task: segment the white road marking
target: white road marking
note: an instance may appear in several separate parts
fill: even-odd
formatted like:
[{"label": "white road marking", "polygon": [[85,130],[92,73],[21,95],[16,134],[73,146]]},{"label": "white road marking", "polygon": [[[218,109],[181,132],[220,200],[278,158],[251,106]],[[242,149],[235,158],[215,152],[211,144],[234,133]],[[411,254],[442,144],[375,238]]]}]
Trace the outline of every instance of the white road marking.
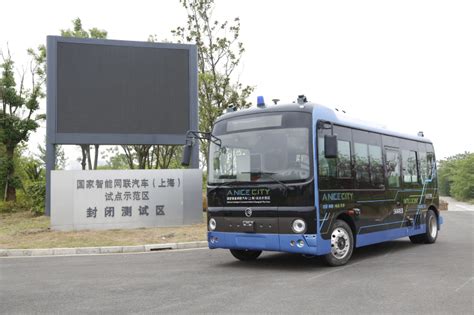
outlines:
[{"label": "white road marking", "polygon": [[474,277],[472,277],[470,278],[459,287],[454,291],[457,292],[465,286],[471,281],[474,280]]}]

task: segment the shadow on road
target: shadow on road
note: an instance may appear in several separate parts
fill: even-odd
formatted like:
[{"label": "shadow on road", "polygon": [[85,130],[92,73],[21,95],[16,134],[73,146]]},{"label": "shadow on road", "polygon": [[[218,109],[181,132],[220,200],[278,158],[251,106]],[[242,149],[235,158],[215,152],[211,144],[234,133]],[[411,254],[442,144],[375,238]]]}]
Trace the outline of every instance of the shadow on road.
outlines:
[{"label": "shadow on road", "polygon": [[[225,268],[229,267],[233,268],[252,269],[272,269],[280,271],[290,271],[297,272],[303,270],[311,270],[317,268],[322,268],[327,267],[320,257],[314,256],[303,256],[298,254],[280,253],[264,252],[260,258],[255,261],[244,262],[236,260],[221,264],[218,265]],[[407,250],[416,246],[407,239],[401,239],[363,247],[355,249],[351,259],[347,265],[350,265],[368,259],[373,259],[397,252]]]}]

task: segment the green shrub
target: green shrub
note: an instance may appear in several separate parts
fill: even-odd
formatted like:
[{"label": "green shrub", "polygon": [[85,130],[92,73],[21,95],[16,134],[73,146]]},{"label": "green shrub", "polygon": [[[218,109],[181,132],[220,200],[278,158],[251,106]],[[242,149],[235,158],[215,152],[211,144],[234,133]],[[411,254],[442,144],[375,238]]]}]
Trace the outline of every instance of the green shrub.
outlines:
[{"label": "green shrub", "polygon": [[45,213],[45,202],[46,190],[46,186],[44,181],[38,181],[30,184],[27,189],[28,197],[30,205],[30,210],[36,215],[41,215]]}]

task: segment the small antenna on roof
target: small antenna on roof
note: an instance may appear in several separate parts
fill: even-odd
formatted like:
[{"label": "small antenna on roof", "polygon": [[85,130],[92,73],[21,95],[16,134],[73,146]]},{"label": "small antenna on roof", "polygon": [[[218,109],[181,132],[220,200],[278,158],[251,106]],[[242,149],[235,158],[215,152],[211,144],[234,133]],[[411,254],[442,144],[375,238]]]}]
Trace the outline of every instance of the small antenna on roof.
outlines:
[{"label": "small antenna on roof", "polygon": [[297,101],[299,105],[300,104],[301,105],[307,102],[307,99],[305,95],[298,95]]},{"label": "small antenna on roof", "polygon": [[424,135],[423,131],[419,131],[418,134],[419,137],[424,137]]},{"label": "small antenna on roof", "polygon": [[272,100],[276,106],[280,100],[281,99],[274,98],[276,99],[272,99]]}]

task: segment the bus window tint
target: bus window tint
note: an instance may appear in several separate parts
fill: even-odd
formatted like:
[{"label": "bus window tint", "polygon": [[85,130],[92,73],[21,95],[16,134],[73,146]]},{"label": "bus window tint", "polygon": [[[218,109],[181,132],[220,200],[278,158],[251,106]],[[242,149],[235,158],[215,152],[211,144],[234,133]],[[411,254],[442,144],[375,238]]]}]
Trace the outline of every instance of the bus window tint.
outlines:
[{"label": "bus window tint", "polygon": [[435,175],[434,171],[435,169],[435,160],[434,153],[430,152],[428,152],[427,155],[428,177],[428,179],[431,179],[436,176]]},{"label": "bus window tint", "polygon": [[374,188],[378,188],[383,184],[384,178],[383,173],[382,154],[382,150],[380,146],[376,145],[369,145],[369,154],[370,172],[370,176],[371,182],[374,187]]},{"label": "bus window tint", "polygon": [[399,155],[398,151],[387,149],[386,152],[386,174],[388,182],[388,186],[392,188],[399,188],[400,186],[400,164]]},{"label": "bus window tint", "polygon": [[337,177],[340,178],[351,178],[351,160],[350,141],[338,140],[338,146],[337,169]]},{"label": "bus window tint", "polygon": [[420,174],[420,181],[422,185],[428,178],[428,168],[427,157],[426,152],[418,152],[418,166]]},{"label": "bus window tint", "polygon": [[358,143],[354,142],[354,167],[356,175],[356,184],[358,188],[365,188],[370,187],[369,162],[368,144]]},{"label": "bus window tint", "polygon": [[417,171],[416,154],[414,151],[402,150],[402,154],[403,174],[403,179],[404,183],[417,183]]},{"label": "bus window tint", "polygon": [[318,140],[318,147],[319,169],[319,175],[322,177],[335,177],[336,175],[336,163],[335,159],[328,159],[325,157],[324,150],[324,137],[319,137]]}]

